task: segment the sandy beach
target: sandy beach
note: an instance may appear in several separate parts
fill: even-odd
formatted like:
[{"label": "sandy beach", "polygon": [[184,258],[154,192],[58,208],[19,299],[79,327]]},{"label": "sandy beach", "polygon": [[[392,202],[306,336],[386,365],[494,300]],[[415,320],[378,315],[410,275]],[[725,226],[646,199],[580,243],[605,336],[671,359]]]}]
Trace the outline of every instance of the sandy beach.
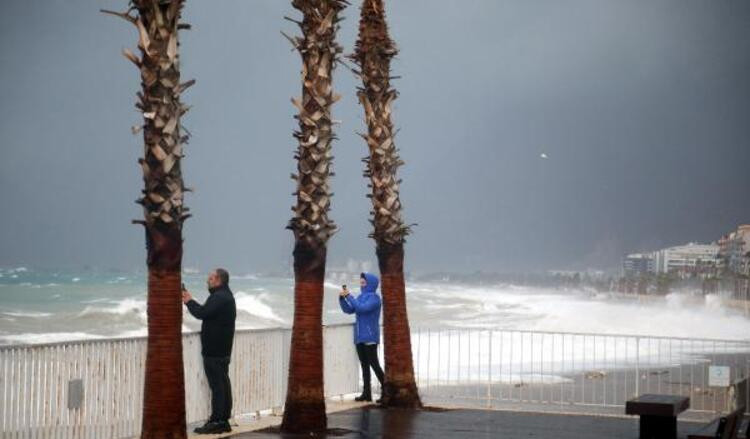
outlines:
[{"label": "sandy beach", "polygon": [[707,385],[709,364],[730,366],[738,380],[748,377],[748,354],[722,354],[707,356],[704,361],[670,367],[640,367],[637,373],[635,369],[624,369],[605,371],[594,370],[582,373],[562,374],[563,380],[547,383],[542,382],[509,384],[491,383],[456,385],[436,385],[420,389],[429,404],[448,406],[512,410],[581,413],[608,415],[624,415],[624,402],[636,395],[636,381],[640,394],[649,393],[683,395],[691,398],[690,411],[682,415],[687,419],[701,420],[712,419],[717,413],[727,411],[735,392],[727,388],[711,387]]}]

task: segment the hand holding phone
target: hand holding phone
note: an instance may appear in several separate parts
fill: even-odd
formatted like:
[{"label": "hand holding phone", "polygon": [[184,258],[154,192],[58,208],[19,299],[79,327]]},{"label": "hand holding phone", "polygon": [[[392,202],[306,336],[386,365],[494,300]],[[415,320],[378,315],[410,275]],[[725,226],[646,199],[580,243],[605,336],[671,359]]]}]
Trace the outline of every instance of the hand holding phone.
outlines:
[{"label": "hand holding phone", "polygon": [[181,286],[182,290],[182,300],[184,304],[187,304],[192,298],[191,294],[188,291],[183,283]]},{"label": "hand holding phone", "polygon": [[340,294],[341,297],[344,297],[349,294],[348,290],[346,285],[342,285],[342,290]]}]

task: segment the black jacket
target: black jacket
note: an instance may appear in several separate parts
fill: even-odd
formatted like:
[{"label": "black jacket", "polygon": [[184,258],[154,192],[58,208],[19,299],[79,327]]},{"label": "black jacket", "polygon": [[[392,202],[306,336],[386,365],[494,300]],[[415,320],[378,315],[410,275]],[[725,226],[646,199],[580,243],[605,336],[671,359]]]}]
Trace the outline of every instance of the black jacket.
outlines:
[{"label": "black jacket", "polygon": [[203,321],[201,331],[202,355],[206,357],[227,357],[231,356],[235,328],[236,312],[235,300],[231,291],[227,286],[217,288],[209,297],[203,306],[193,300],[187,302],[187,308],[194,317]]}]

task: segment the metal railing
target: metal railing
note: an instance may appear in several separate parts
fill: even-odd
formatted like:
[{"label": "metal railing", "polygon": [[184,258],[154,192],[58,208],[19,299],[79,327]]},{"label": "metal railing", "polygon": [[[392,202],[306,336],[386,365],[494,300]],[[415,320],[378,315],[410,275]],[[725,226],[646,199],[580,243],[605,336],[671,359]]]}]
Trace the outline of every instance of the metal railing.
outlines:
[{"label": "metal railing", "polygon": [[[146,337],[137,338],[80,341],[49,344],[0,347],[0,438],[121,438],[137,436],[141,428],[146,342]],[[291,329],[276,328],[261,330],[240,330],[236,332],[230,371],[234,400],[233,413],[234,417],[282,407],[286,393]],[[326,397],[359,392],[359,373],[357,356],[352,341],[352,324],[324,327],[324,373]],[[196,332],[183,335],[187,422],[192,423],[206,419],[210,410],[209,391],[202,367],[199,336]],[[74,392],[82,396],[78,404]]]},{"label": "metal railing", "polygon": [[[738,402],[750,399],[747,379],[750,374],[750,341],[719,340],[620,335],[484,329],[425,329],[412,332],[412,346],[417,384],[426,403],[491,408],[539,409],[563,412],[622,412],[626,401],[639,394],[654,393],[690,396],[693,414],[711,414],[730,411]],[[0,438],[122,438],[135,436],[140,432],[146,338],[129,338],[0,347]],[[286,391],[291,330],[290,329],[237,330],[230,371],[233,388],[235,417],[282,407]],[[327,397],[356,393],[360,387],[358,360],[351,338],[352,324],[324,327],[325,393]],[[190,424],[206,418],[209,412],[209,394],[200,359],[200,339],[193,333],[183,336],[187,419]],[[729,366],[730,386],[709,386],[710,366]],[[80,407],[70,408],[74,381],[82,380]]]},{"label": "metal railing", "polygon": [[[750,341],[695,339],[645,336],[478,329],[421,329],[412,332],[412,346],[418,387],[425,400],[431,403],[493,408],[540,409],[555,411],[613,412],[622,414],[626,401],[638,395],[652,393],[689,396],[691,400],[691,412],[696,414],[726,412],[749,399],[747,378],[750,373]],[[731,373],[729,386],[716,387],[708,385],[711,366],[728,366]]]}]

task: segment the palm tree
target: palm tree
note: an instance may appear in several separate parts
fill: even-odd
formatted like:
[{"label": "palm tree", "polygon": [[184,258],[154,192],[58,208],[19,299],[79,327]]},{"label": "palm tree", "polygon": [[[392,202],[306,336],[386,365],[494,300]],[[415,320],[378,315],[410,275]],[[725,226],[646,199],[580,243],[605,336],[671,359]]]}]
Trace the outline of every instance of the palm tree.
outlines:
[{"label": "palm tree", "polygon": [[357,65],[359,70],[354,72],[362,79],[363,86],[358,89],[358,97],[364,109],[368,132],[362,135],[368,145],[369,155],[364,175],[370,179],[372,211],[374,231],[370,236],[374,238],[381,276],[384,308],[385,376],[383,404],[388,406],[409,407],[420,407],[421,403],[415,381],[405,294],[405,286],[403,266],[405,237],[410,233],[410,228],[403,223],[397,171],[403,163],[394,142],[395,133],[391,119],[391,105],[398,95],[397,91],[390,86],[390,61],[397,53],[396,46],[389,36],[385,16],[383,0],[364,0],[361,9],[359,36],[352,59]]},{"label": "palm tree", "polygon": [[181,288],[182,228],[189,209],[183,205],[184,186],[181,171],[182,150],[188,136],[181,133],[180,117],[189,109],[180,102],[180,96],[194,81],[180,83],[180,70],[178,48],[178,30],[190,27],[179,23],[183,0],[132,0],[126,13],[103,11],[120,17],[135,25],[139,35],[140,57],[125,48],[124,55],[140,69],[142,90],[138,94],[137,109],[143,113],[143,125],[134,129],[135,133],[143,129],[144,157],[139,160],[143,173],[144,186],[143,195],[137,202],[143,206],[144,220],[134,222],[144,225],[146,238],[148,277],[148,339],[141,439],[170,438],[181,439],[186,437],[185,399],[181,328],[182,320]]},{"label": "palm tree", "polygon": [[302,57],[302,99],[291,99],[298,111],[299,130],[294,133],[298,146],[295,157],[298,162],[298,173],[291,176],[296,182],[296,205],[292,209],[294,214],[288,226],[294,233],[295,307],[291,346],[287,396],[281,429],[286,432],[304,433],[325,431],[327,425],[323,384],[322,311],[327,242],[337,228],[328,216],[331,196],[328,183],[332,165],[331,144],[335,137],[332,128],[331,107],[340,98],[333,93],[332,82],[333,68],[342,49],[335,41],[340,19],[339,14],[347,5],[346,0],[293,0],[292,5],[304,15],[301,22],[294,20],[302,29],[302,36],[289,39]]}]

